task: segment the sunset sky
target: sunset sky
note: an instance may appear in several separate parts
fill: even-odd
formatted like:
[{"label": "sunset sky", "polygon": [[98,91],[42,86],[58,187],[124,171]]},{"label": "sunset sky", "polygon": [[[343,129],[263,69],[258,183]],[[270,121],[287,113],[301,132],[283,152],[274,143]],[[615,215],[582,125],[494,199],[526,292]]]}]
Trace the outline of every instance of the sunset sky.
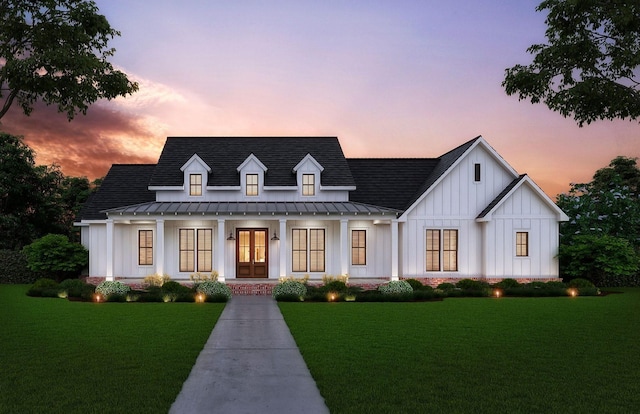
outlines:
[{"label": "sunset sky", "polygon": [[545,107],[506,96],[501,85],[505,68],[518,64],[528,64],[532,59],[525,51],[531,44],[544,42],[544,14],[534,11],[540,0],[343,1],[304,1],[118,0],[96,0],[99,10],[122,35],[111,43],[117,51],[111,62],[140,83],[140,91],[129,98],[97,103],[70,123],[52,107],[39,107],[27,118],[16,105],[1,121],[0,129],[25,137],[26,142],[37,151],[39,163],[60,165],[65,174],[93,178],[105,175],[111,163],[156,163],[166,136],[338,136],[347,157],[435,157],[481,134],[519,173],[528,173],[551,197],[568,189],[570,182],[589,181],[595,170],[605,166],[617,155],[640,157],[640,123],[625,121],[601,121],[582,128]]}]

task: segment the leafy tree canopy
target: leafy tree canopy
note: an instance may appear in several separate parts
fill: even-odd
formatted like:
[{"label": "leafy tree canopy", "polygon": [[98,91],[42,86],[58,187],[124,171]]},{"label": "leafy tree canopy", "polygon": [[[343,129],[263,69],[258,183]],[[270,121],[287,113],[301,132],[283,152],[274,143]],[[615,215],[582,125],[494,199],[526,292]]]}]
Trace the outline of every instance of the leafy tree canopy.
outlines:
[{"label": "leafy tree canopy", "polygon": [[619,156],[612,160],[608,167],[597,170],[593,177],[592,186],[597,190],[606,190],[620,184],[624,187],[628,188],[632,195],[640,195],[640,170],[637,165],[637,158],[631,158]]},{"label": "leafy tree canopy", "polygon": [[124,73],[115,69],[107,59],[115,53],[115,49],[108,47],[108,41],[121,34],[111,27],[106,18],[98,13],[98,8],[92,0],[42,0],[38,1],[2,0],[0,4],[0,99],[0,118],[5,115],[15,100],[26,115],[30,114],[36,101],[41,100],[48,105],[55,104],[60,112],[65,112],[70,121],[78,112],[86,113],[89,105],[102,98],[111,99],[133,93],[138,89],[137,83],[130,81]]},{"label": "leafy tree canopy", "polygon": [[624,0],[544,0],[535,10],[549,12],[546,19],[548,44],[534,44],[526,50],[534,56],[532,63],[526,66],[518,65],[506,69],[505,78],[502,84],[508,95],[518,95],[520,100],[528,99],[533,103],[543,102],[552,110],[560,113],[565,117],[573,117],[579,126],[601,119],[626,119],[635,120],[640,117],[640,82],[637,71],[640,61],[640,2]]}]

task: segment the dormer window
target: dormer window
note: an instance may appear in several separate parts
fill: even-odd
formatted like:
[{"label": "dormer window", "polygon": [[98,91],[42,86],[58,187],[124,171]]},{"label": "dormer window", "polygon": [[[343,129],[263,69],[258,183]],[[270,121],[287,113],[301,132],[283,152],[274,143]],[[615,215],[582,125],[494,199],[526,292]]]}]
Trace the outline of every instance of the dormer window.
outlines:
[{"label": "dormer window", "polygon": [[258,178],[258,174],[247,174],[246,177],[246,195],[249,196],[258,196],[259,194]]},{"label": "dormer window", "polygon": [[192,196],[202,196],[202,174],[190,174],[189,179],[190,184],[189,191],[189,195]]},{"label": "dormer window", "polygon": [[313,174],[303,174],[302,179],[302,195],[305,196],[314,196],[315,194],[315,175]]}]

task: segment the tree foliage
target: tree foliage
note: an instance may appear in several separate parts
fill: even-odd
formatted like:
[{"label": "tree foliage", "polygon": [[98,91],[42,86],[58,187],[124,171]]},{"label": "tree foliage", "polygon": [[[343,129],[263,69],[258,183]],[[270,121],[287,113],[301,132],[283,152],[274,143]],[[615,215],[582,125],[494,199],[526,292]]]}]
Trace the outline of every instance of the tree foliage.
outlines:
[{"label": "tree foliage", "polygon": [[133,93],[138,89],[137,83],[131,82],[123,72],[116,70],[108,60],[116,51],[107,44],[120,32],[112,28],[106,18],[98,13],[98,8],[92,0],[42,0],[38,1],[2,0],[0,4],[0,96],[0,118],[8,111],[14,101],[20,105],[24,113],[29,115],[36,101],[41,100],[48,105],[55,104],[60,112],[65,112],[70,121],[78,112],[86,113],[89,105],[102,98],[111,99]]},{"label": "tree foliage", "polygon": [[88,252],[81,244],[70,242],[67,236],[57,234],[49,234],[24,247],[23,250],[27,258],[27,266],[33,271],[49,272],[54,275],[60,280],[66,277],[77,276],[82,269],[88,264]]},{"label": "tree foliage", "polygon": [[598,170],[589,184],[573,184],[569,192],[558,196],[557,204],[569,217],[569,221],[561,223],[560,228],[561,237],[559,254],[561,273],[574,277],[584,277],[599,285],[611,285],[613,280],[617,283],[638,271],[640,244],[640,194],[637,190],[637,184],[640,173],[633,158],[617,157],[606,167]]},{"label": "tree foliage", "polygon": [[24,143],[20,137],[0,133],[0,249],[17,249],[48,233],[58,233],[72,236],[73,232],[72,226],[75,216],[94,188],[85,177],[65,177],[57,166],[37,166],[34,160],[35,156],[33,150]]},{"label": "tree foliage", "polygon": [[640,64],[640,2],[623,0],[545,0],[535,9],[540,12],[548,11],[546,37],[549,44],[534,44],[526,50],[534,56],[532,63],[526,66],[518,65],[506,69],[505,78],[502,84],[508,95],[518,95],[520,100],[528,99],[533,103],[543,102],[552,110],[560,113],[565,117],[573,117],[579,126],[601,119],[626,119],[635,120],[640,117],[640,82],[637,76],[637,69]]}]

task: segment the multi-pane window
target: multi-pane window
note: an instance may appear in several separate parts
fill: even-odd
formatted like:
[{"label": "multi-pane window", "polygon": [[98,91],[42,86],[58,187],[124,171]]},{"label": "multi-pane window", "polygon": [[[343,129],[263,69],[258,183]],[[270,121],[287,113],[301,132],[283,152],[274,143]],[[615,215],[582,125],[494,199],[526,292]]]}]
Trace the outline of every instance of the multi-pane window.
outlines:
[{"label": "multi-pane window", "polygon": [[428,229],[426,232],[426,271],[440,271],[440,230],[434,230]]},{"label": "multi-pane window", "polygon": [[352,242],[351,246],[352,254],[352,265],[366,265],[366,230],[352,230]]},{"label": "multi-pane window", "polygon": [[474,181],[476,182],[480,182],[481,180],[481,164],[477,163],[475,164],[474,165]]},{"label": "multi-pane window", "polygon": [[458,271],[458,230],[443,230],[443,271]]},{"label": "multi-pane window", "polygon": [[139,265],[153,265],[153,230],[139,230],[139,241],[138,245],[139,249]]},{"label": "multi-pane window", "polygon": [[443,230],[437,229],[428,229],[426,232],[426,271],[458,271],[458,230],[452,229],[447,229]]},{"label": "multi-pane window", "polygon": [[202,194],[202,175],[200,174],[190,174],[190,193],[189,191],[190,196],[201,196]]},{"label": "multi-pane window", "polygon": [[258,174],[247,174],[246,177],[246,195],[249,196],[258,196]]},{"label": "multi-pane window", "polygon": [[529,256],[528,255],[528,232],[516,232],[516,256],[523,257]]},{"label": "multi-pane window", "polygon": [[294,272],[307,272],[307,229],[293,229],[292,238],[292,259],[293,257],[292,270]]},{"label": "multi-pane window", "polygon": [[202,272],[210,272],[212,269],[212,229],[179,229],[179,272],[191,272],[195,271]]},{"label": "multi-pane window", "polygon": [[293,229],[292,236],[292,271],[297,272],[325,272],[325,229]]},{"label": "multi-pane window", "polygon": [[302,195],[305,196],[314,196],[315,194],[315,175],[313,174],[303,174],[302,177]]}]

